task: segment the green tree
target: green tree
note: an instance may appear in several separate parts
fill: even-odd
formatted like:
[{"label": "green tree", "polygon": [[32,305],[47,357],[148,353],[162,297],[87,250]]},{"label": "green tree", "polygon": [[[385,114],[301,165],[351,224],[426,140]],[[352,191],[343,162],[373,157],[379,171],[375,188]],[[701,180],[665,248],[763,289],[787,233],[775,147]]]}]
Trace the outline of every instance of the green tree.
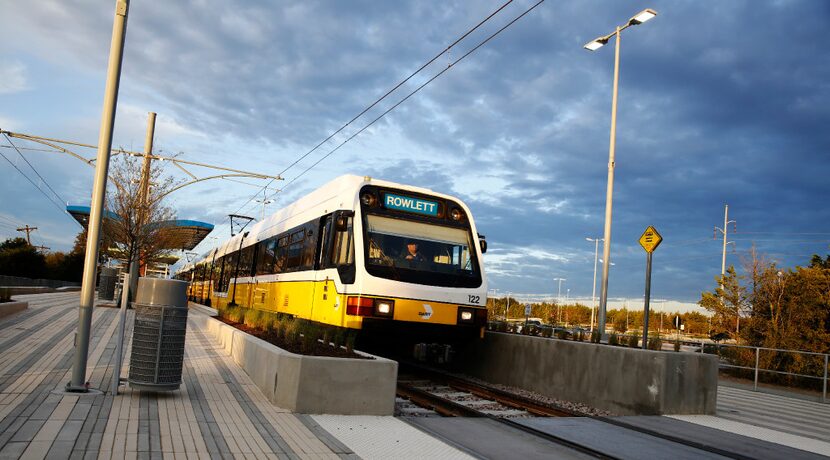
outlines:
[{"label": "green tree", "polygon": [[23,238],[12,238],[0,243],[0,275],[17,276],[31,278],[43,278],[46,274],[46,263],[44,255],[40,253]]},{"label": "green tree", "polygon": [[698,304],[713,314],[711,334],[724,334],[737,335],[740,329],[740,317],[747,308],[747,299],[746,290],[740,283],[742,277],[736,274],[734,266],[730,266],[727,270],[725,275],[715,277],[718,286],[711,292],[703,292]]}]

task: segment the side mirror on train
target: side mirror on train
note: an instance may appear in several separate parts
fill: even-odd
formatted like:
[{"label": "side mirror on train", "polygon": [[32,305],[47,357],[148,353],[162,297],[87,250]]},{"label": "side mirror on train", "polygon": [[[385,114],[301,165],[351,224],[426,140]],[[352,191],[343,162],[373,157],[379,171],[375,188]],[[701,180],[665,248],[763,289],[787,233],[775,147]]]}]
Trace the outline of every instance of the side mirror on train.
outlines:
[{"label": "side mirror on train", "polygon": [[341,211],[337,213],[335,220],[335,231],[347,231],[348,229],[349,219],[354,216],[354,211]]},{"label": "side mirror on train", "polygon": [[487,252],[487,243],[484,235],[478,234],[481,252],[482,254]]}]

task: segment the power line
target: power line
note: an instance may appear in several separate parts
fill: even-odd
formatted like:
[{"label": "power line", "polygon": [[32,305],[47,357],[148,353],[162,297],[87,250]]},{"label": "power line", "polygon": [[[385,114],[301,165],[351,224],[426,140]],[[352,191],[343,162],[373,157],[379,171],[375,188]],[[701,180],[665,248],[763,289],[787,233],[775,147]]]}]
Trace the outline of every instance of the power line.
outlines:
[{"label": "power line", "polygon": [[[540,0],[501,28],[489,36],[453,62],[449,63],[447,67],[408,94],[402,99],[362,128],[345,140],[340,144],[303,171],[283,186],[281,190],[283,190],[338,150],[348,142],[364,131],[418,92],[426,86],[449,70],[456,64],[467,57],[496,36],[516,22],[546,0]],[[270,195],[273,197],[277,193]]]},{"label": "power line", "polygon": [[[373,102],[350,120],[312,148],[289,165],[281,172],[277,175],[281,176],[287,171],[334,137],[375,106],[419,73],[424,69],[450,50],[454,46],[464,39],[497,14],[514,0],[509,0],[502,5],[472,28],[467,31],[444,49],[380,97]],[[259,195],[261,190],[254,194],[233,213],[236,214]],[[273,181],[272,178],[263,188],[267,188]],[[543,0],[542,0],[532,7],[534,8]]]},{"label": "power line", "polygon": [[13,144],[7,134],[3,134],[9,144],[16,150],[18,154],[29,166],[46,186],[60,201],[62,203],[67,203],[49,184],[40,174],[29,161],[25,157],[17,147],[14,143]]},{"label": "power line", "polygon": [[19,172],[39,191],[63,214],[67,213],[66,212],[61,205],[56,204],[50,196],[42,189],[28,176],[1,152],[0,151],[0,155]]}]

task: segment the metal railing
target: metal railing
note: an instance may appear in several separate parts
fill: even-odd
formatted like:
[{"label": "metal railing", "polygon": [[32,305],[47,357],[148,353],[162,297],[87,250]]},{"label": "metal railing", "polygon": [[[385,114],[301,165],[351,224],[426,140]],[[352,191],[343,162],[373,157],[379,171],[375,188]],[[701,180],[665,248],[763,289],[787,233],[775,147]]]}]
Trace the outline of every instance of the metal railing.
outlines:
[{"label": "metal railing", "polygon": [[[730,344],[723,344],[704,342],[696,342],[681,340],[680,343],[689,346],[698,347],[697,351],[708,354],[716,354],[719,358],[719,369],[739,369],[753,372],[753,390],[758,392],[759,377],[760,373],[788,376],[811,380],[817,380],[821,382],[822,386],[821,402],[827,403],[828,381],[828,371],[830,363],[830,354],[804,351]],[[811,361],[818,371],[815,375],[763,367],[761,365],[761,356],[765,352],[773,355],[771,361],[775,354],[802,357],[803,361]],[[751,350],[748,356],[736,356],[731,353],[723,353],[726,349]],[[754,365],[741,365],[741,361],[751,360],[754,354]],[[663,339],[669,342],[675,342],[670,339]]]},{"label": "metal railing", "polygon": [[80,286],[80,282],[72,282],[59,280],[41,279],[35,279],[4,275],[0,275],[0,286],[7,287],[47,287],[54,288],[70,286],[75,287]]}]

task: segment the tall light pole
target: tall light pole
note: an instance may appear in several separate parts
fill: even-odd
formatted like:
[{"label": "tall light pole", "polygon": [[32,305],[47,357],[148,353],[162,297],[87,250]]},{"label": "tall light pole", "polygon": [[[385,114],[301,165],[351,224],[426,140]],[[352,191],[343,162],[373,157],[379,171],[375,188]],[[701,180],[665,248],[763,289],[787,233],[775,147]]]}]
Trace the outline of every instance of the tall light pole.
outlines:
[{"label": "tall light pole", "polygon": [[598,251],[598,245],[599,241],[603,241],[603,238],[594,238],[594,239],[586,237],[586,241],[595,242],[595,255],[593,276],[592,293],[591,317],[590,328],[591,332],[593,332],[594,328],[595,313],[596,305],[596,277],[597,273]]},{"label": "tall light pole", "polygon": [[609,154],[605,220],[604,229],[604,241],[603,258],[606,262],[603,266],[600,302],[598,318],[598,326],[600,334],[604,335],[606,318],[608,279],[610,256],[612,209],[615,156],[616,124],[619,74],[620,39],[621,31],[631,26],[641,24],[655,17],[657,13],[652,9],[645,9],[633,17],[624,26],[617,26],[615,31],[607,35],[599,37],[584,45],[585,50],[595,51],[607,43],[612,36],[616,36],[614,77],[613,82],[612,107]]},{"label": "tall light pole", "polygon": [[557,305],[557,322],[561,324],[561,288],[562,282],[566,280],[565,278],[553,278],[554,281],[558,281]]}]

